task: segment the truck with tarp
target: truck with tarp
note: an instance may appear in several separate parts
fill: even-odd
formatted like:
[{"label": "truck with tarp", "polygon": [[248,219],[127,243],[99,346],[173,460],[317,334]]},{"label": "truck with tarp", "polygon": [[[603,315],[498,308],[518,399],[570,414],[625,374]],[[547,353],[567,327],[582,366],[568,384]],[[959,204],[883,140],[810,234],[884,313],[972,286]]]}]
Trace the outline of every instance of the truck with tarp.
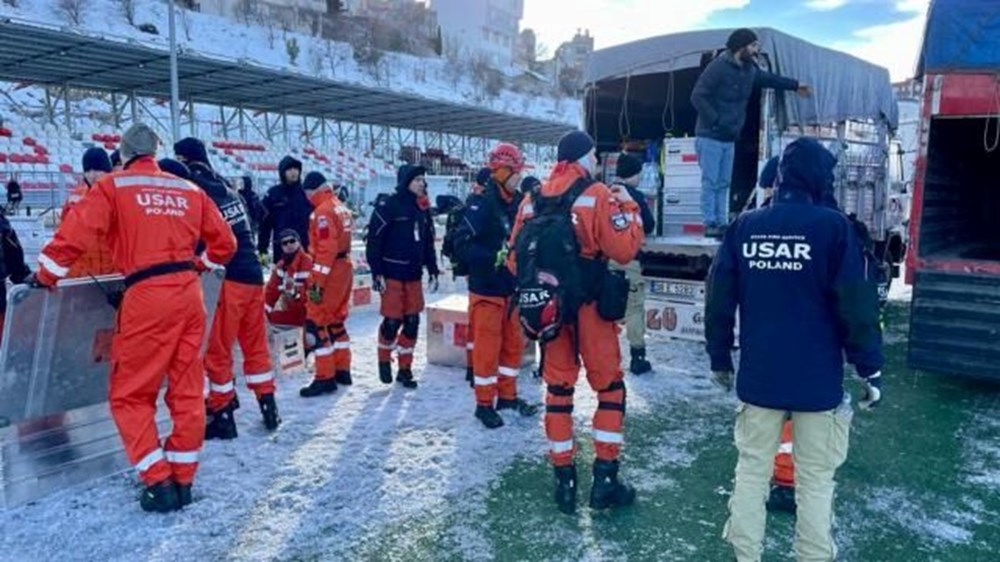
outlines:
[{"label": "truck with tarp", "polygon": [[[586,73],[585,124],[603,157],[606,180],[613,176],[615,155],[625,149],[643,154],[647,163],[640,187],[655,206],[658,223],[656,236],[648,238],[643,250],[643,274],[648,278],[647,328],[685,339],[703,340],[704,281],[719,241],[704,237],[700,208],[701,178],[693,140],[697,113],[689,98],[704,67],[722,52],[731,30],[707,30],[665,35],[594,52]],[[755,89],[748,104],[746,123],[736,144],[729,206],[730,218],[762,199],[757,177],[765,162],[801,135],[819,138],[837,157],[835,194],[842,210],[865,223],[876,243],[875,254],[883,263],[889,281],[881,287],[884,296],[892,279],[898,278],[907,243],[906,214],[909,207],[904,181],[889,174],[892,135],[898,124],[897,106],[888,70],[842,52],[824,48],[779,31],[765,28],[756,30],[762,50],[756,63],[764,70],[801,81],[814,89],[811,97],[801,98],[794,93]]]},{"label": "truck with tarp", "polygon": [[907,280],[913,284],[908,361],[913,368],[976,378],[1000,380],[1000,187],[1000,4],[995,0],[946,0],[931,3],[917,73],[923,84],[910,232],[912,242],[907,261]]}]

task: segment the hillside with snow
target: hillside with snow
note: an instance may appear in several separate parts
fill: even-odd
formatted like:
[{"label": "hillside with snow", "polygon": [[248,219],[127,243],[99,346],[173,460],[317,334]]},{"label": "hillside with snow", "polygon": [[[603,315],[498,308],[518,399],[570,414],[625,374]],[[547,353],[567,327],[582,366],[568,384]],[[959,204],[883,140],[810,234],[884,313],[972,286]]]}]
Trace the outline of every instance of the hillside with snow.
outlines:
[{"label": "hillside with snow", "polygon": [[[465,65],[439,58],[427,58],[387,51],[377,64],[359,64],[355,59],[352,45],[277,28],[273,23],[247,25],[220,17],[179,9],[176,20],[178,46],[182,51],[206,57],[235,60],[262,67],[296,72],[304,75],[416,95],[432,99],[478,106],[527,117],[571,124],[579,123],[582,108],[579,100],[530,95],[505,89],[495,96],[489,95]],[[0,3],[0,16],[16,20],[124,41],[134,41],[165,49],[169,47],[167,7],[164,2],[156,0],[135,0],[135,26],[128,24],[116,0],[88,0],[83,2],[78,24],[73,22],[58,0],[17,0]],[[137,28],[145,23],[156,27],[158,34],[144,33]],[[297,55],[292,58],[288,46],[291,42],[297,46]]]}]

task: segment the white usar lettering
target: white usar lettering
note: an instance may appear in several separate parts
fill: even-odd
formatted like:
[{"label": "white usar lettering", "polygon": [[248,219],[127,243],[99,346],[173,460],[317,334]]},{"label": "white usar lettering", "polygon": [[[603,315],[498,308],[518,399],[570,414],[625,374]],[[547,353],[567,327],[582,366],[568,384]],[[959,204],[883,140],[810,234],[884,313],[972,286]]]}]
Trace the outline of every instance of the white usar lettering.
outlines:
[{"label": "white usar lettering", "polygon": [[800,271],[804,269],[804,262],[811,261],[811,245],[807,243],[771,242],[750,242],[742,244],[742,253],[744,258],[748,260],[749,268],[755,270],[769,270]]}]

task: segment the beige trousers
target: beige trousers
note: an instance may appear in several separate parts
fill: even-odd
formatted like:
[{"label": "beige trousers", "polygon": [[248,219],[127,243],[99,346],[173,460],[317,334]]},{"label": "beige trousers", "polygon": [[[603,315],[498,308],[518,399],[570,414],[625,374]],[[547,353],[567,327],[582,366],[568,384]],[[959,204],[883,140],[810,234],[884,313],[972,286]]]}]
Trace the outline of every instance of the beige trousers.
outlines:
[{"label": "beige trousers", "polygon": [[793,422],[793,455],[795,471],[797,514],[794,550],[798,562],[829,562],[835,559],[837,550],[832,537],[834,482],[835,470],[846,460],[852,412],[849,402],[834,410],[823,412],[783,412],[741,403],[737,410],[734,434],[738,455],[734,493],[729,503],[730,515],[723,532],[723,538],[732,544],[739,562],[757,562],[761,560],[766,520],[765,506],[783,422],[790,415]]},{"label": "beige trousers", "polygon": [[624,271],[629,282],[630,287],[625,318],[627,340],[632,348],[645,348],[645,311],[644,306],[646,291],[646,284],[641,272],[641,266],[638,260],[634,260],[624,267],[613,261],[610,262],[612,268],[617,270]]}]

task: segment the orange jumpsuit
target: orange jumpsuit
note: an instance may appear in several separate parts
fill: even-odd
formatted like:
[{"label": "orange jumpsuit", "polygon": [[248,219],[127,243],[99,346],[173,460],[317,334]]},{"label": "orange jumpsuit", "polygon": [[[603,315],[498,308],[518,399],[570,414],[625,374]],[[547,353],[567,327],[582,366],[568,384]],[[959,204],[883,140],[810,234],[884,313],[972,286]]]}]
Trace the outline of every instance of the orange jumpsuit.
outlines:
[{"label": "orange jumpsuit", "polygon": [[[610,461],[617,460],[623,441],[623,424],[626,391],[620,364],[620,353],[617,324],[601,319],[595,302],[580,307],[576,326],[564,326],[557,337],[545,345],[544,354],[543,378],[547,385],[545,427],[550,449],[549,456],[555,467],[572,465],[575,451],[572,416],[574,392],[580,369],[580,359],[574,345],[574,336],[578,337],[579,351],[591,388],[598,393],[599,403],[593,419],[593,438],[597,459]],[[638,205],[634,202],[619,203],[605,184],[595,183],[586,189],[574,203],[572,210],[576,235],[583,257],[593,258],[599,254],[624,265],[634,259],[644,240]],[[542,196],[551,197],[565,194],[577,179],[588,174],[580,164],[560,162],[540,190]],[[529,195],[522,204],[511,237],[512,246],[524,221],[534,216],[533,204]],[[510,263],[515,263],[511,252]]]},{"label": "orange jumpsuit", "polygon": [[322,297],[320,302],[307,301],[306,331],[315,336],[316,380],[332,380],[338,371],[350,371],[351,365],[350,339],[345,327],[353,283],[353,267],[350,254],[351,248],[353,219],[350,211],[330,190],[322,190],[310,196],[315,210],[310,216],[309,237],[313,258],[312,270],[307,281],[307,292],[313,287],[319,287]]},{"label": "orange jumpsuit", "polygon": [[272,325],[301,327],[305,324],[307,312],[306,282],[310,275],[313,264],[312,258],[301,249],[289,260],[283,259],[279,261],[274,268],[265,290],[265,310]]},{"label": "orange jumpsuit", "polygon": [[[151,155],[134,159],[125,170],[104,176],[68,215],[39,256],[38,281],[48,287],[67,275],[74,262],[99,239],[106,238],[112,248],[115,268],[125,274],[129,287],[118,311],[117,328],[113,341],[109,396],[111,412],[123,440],[128,460],[134,465],[146,486],[170,479],[182,485],[193,481],[204,436],[205,414],[203,391],[204,376],[200,354],[204,336],[206,316],[200,281],[193,270],[194,250],[200,239],[208,248],[200,259],[207,264],[227,263],[236,250],[236,241],[228,224],[208,196],[195,185],[160,171]],[[161,446],[155,421],[156,401],[165,378],[168,382],[165,399],[172,417],[172,433]]]},{"label": "orange jumpsuit", "polygon": [[[66,278],[77,278],[112,274],[116,272],[112,257],[111,247],[105,237],[100,237],[94,244],[87,248],[83,255],[73,263]],[[60,224],[65,221],[68,214],[84,197],[92,187],[84,181],[71,190],[65,202],[61,213]]]}]

